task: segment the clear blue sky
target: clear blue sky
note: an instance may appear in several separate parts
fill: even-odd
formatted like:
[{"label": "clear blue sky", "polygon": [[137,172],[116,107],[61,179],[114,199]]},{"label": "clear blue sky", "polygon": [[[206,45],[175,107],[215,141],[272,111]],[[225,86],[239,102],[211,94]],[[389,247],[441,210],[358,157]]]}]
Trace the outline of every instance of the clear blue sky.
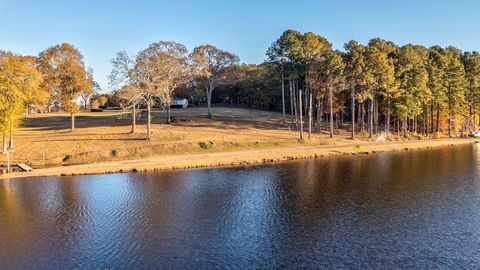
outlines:
[{"label": "clear blue sky", "polygon": [[375,36],[390,40],[398,44],[413,43],[429,46],[437,44],[442,46],[453,45],[465,50],[480,50],[480,1],[455,0],[395,0],[376,1],[372,0],[344,0],[340,1],[302,0],[291,1],[275,0],[196,0],[155,1],[139,0],[124,1],[120,0],[87,0],[75,1],[46,0],[40,1],[0,0],[0,49],[35,55],[47,47],[64,42],[73,43],[84,54],[86,64],[94,69],[94,74],[104,90],[109,90],[107,78],[111,68],[109,61],[117,51],[125,50],[132,54],[158,40],[172,40],[185,44],[189,49],[202,44],[211,44],[239,55],[243,63],[261,63],[264,59],[267,48],[283,31],[290,28],[304,32],[311,31],[324,36],[340,49],[346,41],[354,39],[364,43]]}]

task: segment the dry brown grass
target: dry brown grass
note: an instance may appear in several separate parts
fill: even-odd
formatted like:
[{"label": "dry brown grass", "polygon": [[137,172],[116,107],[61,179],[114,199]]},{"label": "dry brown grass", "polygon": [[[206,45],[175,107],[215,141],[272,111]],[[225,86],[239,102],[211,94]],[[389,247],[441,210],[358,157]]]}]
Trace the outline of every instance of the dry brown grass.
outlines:
[{"label": "dry brown grass", "polygon": [[[134,169],[138,167],[134,160],[142,160],[145,169],[176,168],[186,168],[194,166],[210,166],[251,162],[262,162],[270,160],[281,160],[321,155],[352,154],[368,151],[382,151],[395,150],[413,142],[392,142],[384,144],[376,144],[365,138],[354,140],[349,139],[350,133],[345,129],[339,130],[334,140],[330,140],[327,133],[314,132],[312,138],[299,141],[298,131],[283,126],[281,114],[270,112],[232,108],[214,108],[214,120],[206,119],[206,108],[173,109],[177,122],[169,125],[165,124],[166,113],[162,111],[153,111],[153,135],[150,141],[145,141],[145,117],[140,118],[136,134],[131,133],[131,115],[116,111],[97,113],[83,112],[78,115],[76,124],[77,128],[73,133],[69,130],[69,115],[58,113],[33,115],[25,121],[24,126],[15,133],[15,149],[12,154],[13,163],[26,163],[35,168],[97,163],[93,167],[69,168],[69,174],[94,172],[98,173]],[[415,142],[415,147],[428,147],[449,144],[448,140]],[[43,175],[56,175],[61,169],[52,167],[52,171],[45,171]],[[99,162],[126,161],[106,164]]]},{"label": "dry brown grass", "polygon": [[174,109],[173,114],[178,122],[169,125],[165,124],[166,113],[162,111],[153,111],[153,135],[150,141],[144,140],[146,128],[144,115],[138,120],[137,133],[130,133],[131,115],[118,111],[109,111],[100,113],[82,112],[76,117],[76,130],[72,133],[69,129],[69,115],[60,113],[40,114],[31,116],[15,134],[15,148],[12,153],[13,163],[26,163],[36,167],[90,163],[115,160],[138,159],[176,155],[275,148],[303,145],[324,145],[333,144],[352,143],[346,130],[341,130],[335,141],[331,141],[326,134],[315,133],[311,139],[299,143],[298,132],[283,126],[281,114],[256,110],[232,108],[214,108],[214,120],[206,119],[206,108],[191,108],[187,109]]}]

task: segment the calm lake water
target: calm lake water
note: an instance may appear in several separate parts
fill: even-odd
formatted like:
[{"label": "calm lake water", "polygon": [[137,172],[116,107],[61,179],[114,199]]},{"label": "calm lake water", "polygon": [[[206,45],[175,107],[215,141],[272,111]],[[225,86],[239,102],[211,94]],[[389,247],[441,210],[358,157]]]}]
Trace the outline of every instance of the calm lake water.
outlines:
[{"label": "calm lake water", "polygon": [[169,269],[230,268],[234,269],[257,268],[410,268],[427,269],[447,268],[480,269],[480,147],[467,145],[428,150],[311,160],[263,166],[130,174],[44,178],[0,181],[0,269],[99,268]]}]

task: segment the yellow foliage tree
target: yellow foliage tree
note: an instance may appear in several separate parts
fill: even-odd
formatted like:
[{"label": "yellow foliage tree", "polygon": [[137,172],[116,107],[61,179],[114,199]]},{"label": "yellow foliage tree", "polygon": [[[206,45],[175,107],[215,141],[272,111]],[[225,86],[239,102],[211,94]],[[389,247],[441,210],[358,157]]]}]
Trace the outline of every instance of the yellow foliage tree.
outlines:
[{"label": "yellow foliage tree", "polygon": [[48,93],[41,88],[42,77],[35,67],[35,58],[30,56],[21,56],[10,53],[2,52],[0,63],[0,128],[3,134],[4,139],[3,150],[5,152],[7,147],[6,142],[7,133],[10,133],[10,148],[13,148],[13,141],[12,130],[20,124],[21,120],[21,114],[25,112],[29,104],[43,104],[48,98]]},{"label": "yellow foliage tree", "polygon": [[91,75],[85,67],[81,53],[72,45],[67,43],[65,43],[49,48],[39,54],[38,61],[38,67],[45,79],[43,84],[44,88],[49,90],[53,99],[60,101],[65,111],[71,115],[71,131],[75,130],[75,115],[78,111],[79,107],[76,102],[81,93],[89,92],[93,92],[93,79]]},{"label": "yellow foliage tree", "polygon": [[[10,171],[9,152],[14,149],[13,131],[21,122],[21,114],[28,111],[28,105],[33,103],[40,104],[44,102],[48,99],[48,94],[40,86],[43,78],[36,68],[35,63],[35,58],[30,56],[22,56],[7,52],[0,52],[0,131],[3,137],[2,152],[7,155],[7,166]],[[9,134],[9,143],[7,143],[7,137]]]}]

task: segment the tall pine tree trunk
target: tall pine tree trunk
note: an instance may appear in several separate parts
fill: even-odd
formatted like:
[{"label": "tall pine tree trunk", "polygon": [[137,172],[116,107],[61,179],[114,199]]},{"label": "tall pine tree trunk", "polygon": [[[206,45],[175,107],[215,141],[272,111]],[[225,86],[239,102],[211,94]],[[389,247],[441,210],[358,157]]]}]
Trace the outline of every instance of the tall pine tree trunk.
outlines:
[{"label": "tall pine tree trunk", "polygon": [[342,110],[340,113],[340,117],[339,121],[340,120],[339,124],[339,128],[343,129],[344,119],[344,113]]},{"label": "tall pine tree trunk", "polygon": [[440,132],[440,105],[441,104],[437,103],[437,107],[436,122],[436,132]]},{"label": "tall pine tree trunk", "polygon": [[418,131],[417,126],[418,128],[418,116],[416,115],[412,117],[414,118],[413,119],[414,123],[413,124],[414,128],[414,132],[415,134],[419,133],[416,131]]},{"label": "tall pine tree trunk", "polygon": [[306,88],[304,93],[303,96],[304,111],[303,112],[306,119],[308,116],[308,102],[309,92],[308,88]]},{"label": "tall pine tree trunk", "polygon": [[451,137],[452,137],[451,127],[452,123],[451,117],[452,117],[450,112],[449,111],[448,124],[448,136]]},{"label": "tall pine tree trunk", "polygon": [[430,107],[430,131],[433,132],[434,130],[434,104],[432,103]]},{"label": "tall pine tree trunk", "polygon": [[364,121],[364,114],[363,110],[364,108],[364,104],[363,102],[358,105],[358,115],[359,115],[358,119],[358,123],[362,132],[365,130]]},{"label": "tall pine tree trunk", "polygon": [[321,132],[321,117],[322,119],[321,110],[322,106],[321,101],[317,96],[317,120],[316,118],[317,122],[317,131]]},{"label": "tall pine tree trunk", "polygon": [[468,130],[472,129],[471,128],[472,116],[472,107],[470,103],[469,108],[469,117]]},{"label": "tall pine tree trunk", "polygon": [[352,125],[351,130],[351,138],[354,139],[355,139],[355,92],[354,88],[352,88],[351,101],[351,119],[352,117],[351,121]]},{"label": "tall pine tree trunk", "polygon": [[428,122],[427,124],[428,116],[427,118],[428,113],[426,109],[428,108],[425,105],[423,108],[423,134],[425,134],[425,136],[428,136]]},{"label": "tall pine tree trunk", "polygon": [[363,113],[363,107],[364,107],[363,103],[360,103],[358,106],[358,122],[357,120],[359,127],[360,125],[360,129],[363,133],[364,130],[364,126],[363,121],[364,118]]},{"label": "tall pine tree trunk", "polygon": [[282,105],[283,121],[283,125],[286,126],[286,120],[285,103],[285,97],[284,76],[284,72],[283,63],[281,63],[281,82],[282,100]]},{"label": "tall pine tree trunk", "polygon": [[329,118],[330,118],[329,122],[330,128],[330,138],[333,138],[334,129],[333,118],[333,90],[331,86],[329,88],[329,107],[330,113]]},{"label": "tall pine tree trunk", "polygon": [[373,113],[373,108],[374,104],[373,103],[373,98],[368,102],[370,102],[369,105],[369,137],[371,138],[373,134],[373,118],[374,120]]},{"label": "tall pine tree trunk", "polygon": [[379,125],[379,118],[378,105],[378,101],[376,97],[374,100],[374,120],[375,126],[374,124],[375,129],[374,127],[374,132],[375,134],[378,133]]},{"label": "tall pine tree trunk", "polygon": [[302,91],[300,88],[298,92],[299,111],[300,129],[300,140],[302,140],[304,139],[303,130],[303,120],[302,115],[303,117],[302,110]]},{"label": "tall pine tree trunk", "polygon": [[473,108],[473,130],[476,131],[476,110],[474,105]]},{"label": "tall pine tree trunk", "polygon": [[453,108],[452,108],[453,106],[450,100],[449,99],[448,108],[448,136],[451,137],[452,137],[452,124],[453,112]]},{"label": "tall pine tree trunk", "polygon": [[390,131],[390,99],[388,99],[387,104],[386,110],[385,127],[385,134],[388,135]]},{"label": "tall pine tree trunk", "polygon": [[293,82],[293,94],[294,92],[293,98],[294,96],[293,100],[295,120],[295,126],[297,129],[298,123],[298,116],[297,99],[297,91],[296,84],[297,83]]},{"label": "tall pine tree trunk", "polygon": [[396,118],[395,120],[397,132],[397,136],[400,136],[400,118],[399,120],[396,116],[395,118]]},{"label": "tall pine tree trunk", "polygon": [[312,128],[312,113],[313,107],[312,109],[313,101],[312,93],[309,93],[309,105],[308,116],[309,120],[308,125],[308,136],[309,140],[311,138]]},{"label": "tall pine tree trunk", "polygon": [[289,83],[290,103],[290,107],[291,121],[292,127],[294,124],[294,99],[293,101],[294,94],[293,96],[292,82],[290,78],[288,79]]}]

